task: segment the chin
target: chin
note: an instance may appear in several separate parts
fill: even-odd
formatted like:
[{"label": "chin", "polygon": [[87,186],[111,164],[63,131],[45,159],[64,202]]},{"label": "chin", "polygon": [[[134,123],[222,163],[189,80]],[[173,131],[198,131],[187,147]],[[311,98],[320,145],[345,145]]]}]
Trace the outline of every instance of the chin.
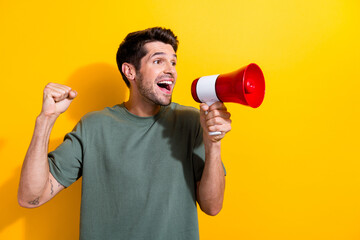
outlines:
[{"label": "chin", "polygon": [[157,104],[161,106],[167,106],[171,104],[172,103],[172,99],[170,98],[169,100],[163,101],[158,101]]},{"label": "chin", "polygon": [[158,105],[164,106],[168,106],[173,102],[171,101],[167,102],[165,102],[161,104]]},{"label": "chin", "polygon": [[170,101],[169,103],[161,105],[164,106],[168,106],[173,102]]}]

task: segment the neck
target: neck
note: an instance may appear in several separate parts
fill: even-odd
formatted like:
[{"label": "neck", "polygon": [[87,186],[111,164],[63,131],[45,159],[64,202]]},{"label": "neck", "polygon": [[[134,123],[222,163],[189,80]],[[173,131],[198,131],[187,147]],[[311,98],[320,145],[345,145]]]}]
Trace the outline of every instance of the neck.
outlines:
[{"label": "neck", "polygon": [[161,106],[134,96],[131,93],[129,98],[130,99],[126,102],[124,104],[127,110],[131,113],[140,117],[148,117],[156,115],[160,110]]}]

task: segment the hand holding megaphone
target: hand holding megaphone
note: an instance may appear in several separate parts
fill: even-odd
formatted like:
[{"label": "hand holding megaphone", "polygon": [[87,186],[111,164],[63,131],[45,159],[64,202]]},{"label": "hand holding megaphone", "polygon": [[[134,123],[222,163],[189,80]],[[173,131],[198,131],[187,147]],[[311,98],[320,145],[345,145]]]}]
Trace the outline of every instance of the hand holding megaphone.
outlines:
[{"label": "hand holding megaphone", "polygon": [[[225,102],[232,102],[255,108],[259,107],[263,101],[265,92],[265,83],[264,76],[259,66],[253,63],[248,65],[230,73],[200,77],[194,80],[191,87],[192,98],[199,103],[205,102],[209,106],[218,101]],[[209,135],[218,135],[222,132],[210,132]]]}]

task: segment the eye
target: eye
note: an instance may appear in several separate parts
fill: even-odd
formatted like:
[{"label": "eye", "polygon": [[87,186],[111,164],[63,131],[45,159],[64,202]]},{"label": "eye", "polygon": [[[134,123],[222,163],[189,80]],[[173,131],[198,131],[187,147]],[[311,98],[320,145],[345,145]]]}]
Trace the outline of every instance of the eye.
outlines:
[{"label": "eye", "polygon": [[172,66],[176,66],[177,62],[176,64],[176,61],[172,61],[171,64],[172,62]]},{"label": "eye", "polygon": [[153,63],[156,64],[160,64],[161,62],[161,60],[159,59],[156,60],[155,59]]}]

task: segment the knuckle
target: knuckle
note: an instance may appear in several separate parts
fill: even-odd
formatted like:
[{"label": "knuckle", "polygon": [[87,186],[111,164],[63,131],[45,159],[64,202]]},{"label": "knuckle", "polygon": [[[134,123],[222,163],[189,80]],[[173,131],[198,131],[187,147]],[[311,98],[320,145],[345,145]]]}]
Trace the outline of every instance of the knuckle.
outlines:
[{"label": "knuckle", "polygon": [[229,127],[228,125],[227,129],[226,133],[227,132],[231,131],[232,127],[230,125]]},{"label": "knuckle", "polygon": [[44,93],[48,93],[50,90],[50,89],[47,85],[44,89]]},{"label": "knuckle", "polygon": [[214,123],[217,124],[221,124],[223,121],[224,120],[220,117],[216,117],[215,119],[214,117]]},{"label": "knuckle", "polygon": [[221,130],[217,127],[219,126],[213,125],[211,126],[209,126],[208,129],[210,132],[213,132]]},{"label": "knuckle", "polygon": [[214,126],[210,126],[209,128],[208,126],[208,131],[211,132],[217,131],[216,130]]},{"label": "knuckle", "polygon": [[206,126],[209,126],[213,125],[213,119],[207,119],[206,122]]},{"label": "knuckle", "polygon": [[214,110],[213,111],[213,115],[216,116],[220,116],[220,111],[216,109]]}]

